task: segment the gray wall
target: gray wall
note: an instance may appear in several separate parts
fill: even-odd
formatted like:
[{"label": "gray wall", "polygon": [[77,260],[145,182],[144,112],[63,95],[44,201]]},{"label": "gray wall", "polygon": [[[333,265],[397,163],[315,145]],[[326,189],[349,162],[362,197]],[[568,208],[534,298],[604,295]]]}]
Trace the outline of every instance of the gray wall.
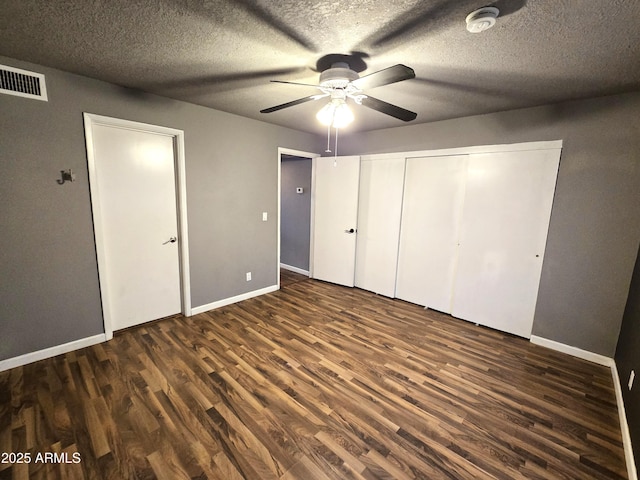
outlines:
[{"label": "gray wall", "polygon": [[[310,228],[312,163],[311,159],[307,158],[283,155],[281,167],[281,263],[307,271],[309,270]],[[296,187],[303,187],[303,194],[296,193]]]},{"label": "gray wall", "polygon": [[341,136],[341,155],[378,153],[562,139],[564,143],[533,329],[535,335],[610,357],[614,355],[640,238],[640,92],[465,118]]},{"label": "gray wall", "polygon": [[[640,444],[640,251],[636,263],[628,299],[623,319],[622,328],[615,355],[616,363],[622,388],[626,416],[629,427],[632,443],[635,447],[636,452],[634,456],[637,470],[640,471],[640,452],[637,448]],[[627,386],[631,370],[635,371],[636,376],[631,392]]]},{"label": "gray wall", "polygon": [[[175,128],[185,130],[187,190],[192,305],[196,307],[276,284],[278,272],[277,258],[278,146],[314,152],[319,149],[320,140],[312,135],[173,100],[145,94],[87,78],[11,59],[0,57],[0,63],[46,74],[49,100],[45,102],[0,94],[0,196],[3,205],[0,217],[0,269],[0,360],[103,333],[103,328],[92,223],[82,111]],[[60,171],[70,167],[77,173],[77,182],[57,185]],[[261,222],[262,211],[269,212],[269,222]],[[251,270],[253,281],[247,283],[244,274]]]}]

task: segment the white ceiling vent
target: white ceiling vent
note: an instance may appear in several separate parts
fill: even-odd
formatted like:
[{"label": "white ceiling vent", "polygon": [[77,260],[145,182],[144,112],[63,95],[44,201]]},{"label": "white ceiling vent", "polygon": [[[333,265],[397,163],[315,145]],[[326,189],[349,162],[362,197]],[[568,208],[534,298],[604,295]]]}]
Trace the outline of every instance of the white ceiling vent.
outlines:
[{"label": "white ceiling vent", "polygon": [[0,65],[0,93],[25,97],[44,101],[48,101],[45,82],[45,75],[23,70],[3,65]]}]

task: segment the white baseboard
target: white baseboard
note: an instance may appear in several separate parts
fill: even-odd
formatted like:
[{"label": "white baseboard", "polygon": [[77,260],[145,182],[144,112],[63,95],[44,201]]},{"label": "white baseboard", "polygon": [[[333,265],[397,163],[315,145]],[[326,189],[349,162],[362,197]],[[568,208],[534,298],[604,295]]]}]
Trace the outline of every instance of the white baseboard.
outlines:
[{"label": "white baseboard", "polygon": [[281,263],[280,264],[280,268],[295,272],[301,274],[309,276],[309,271],[296,267]]},{"label": "white baseboard", "polygon": [[611,367],[612,359],[608,357],[554,341],[533,335],[530,338],[531,343],[564,353],[595,363],[605,366]]},{"label": "white baseboard", "polygon": [[629,428],[627,421],[626,413],[623,398],[622,388],[615,361],[612,358],[612,363],[611,368],[615,390],[622,436],[625,453],[625,456],[629,480],[638,480],[637,470],[635,464],[634,454],[632,446]]},{"label": "white baseboard", "polygon": [[279,289],[278,285],[271,286],[232,297],[221,300],[208,304],[191,308],[191,314],[194,315],[235,303],[251,298],[276,291]]},{"label": "white baseboard", "polygon": [[100,334],[59,345],[16,357],[0,361],[0,372],[52,357],[72,351],[107,341],[105,334]]},{"label": "white baseboard", "polygon": [[608,367],[611,369],[615,392],[620,424],[626,463],[629,480],[638,480],[637,472],[631,440],[622,393],[622,389],[615,360],[611,358],[554,341],[532,335],[530,339],[531,343],[542,346]]}]

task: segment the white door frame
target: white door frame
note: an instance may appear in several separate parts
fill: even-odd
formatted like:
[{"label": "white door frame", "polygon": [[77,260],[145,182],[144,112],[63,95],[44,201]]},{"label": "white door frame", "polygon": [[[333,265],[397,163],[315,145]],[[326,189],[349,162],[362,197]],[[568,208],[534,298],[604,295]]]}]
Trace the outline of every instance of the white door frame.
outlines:
[{"label": "white door frame", "polygon": [[311,201],[310,232],[309,272],[309,275],[312,276],[313,270],[313,244],[314,222],[314,193],[315,159],[321,156],[320,154],[308,152],[282,147],[278,147],[278,154],[277,158],[278,166],[278,171],[277,216],[277,280],[277,287],[280,288],[280,277],[279,272],[281,261],[281,186],[281,177],[282,155],[290,155],[308,158],[312,160],[312,177],[310,197]]},{"label": "white door frame", "polygon": [[98,125],[113,127],[166,135],[174,137],[174,148],[178,226],[180,238],[178,243],[181,284],[181,299],[182,315],[191,316],[190,278],[189,272],[188,237],[187,219],[184,132],[180,130],[83,112],[87,153],[88,167],[95,239],[102,304],[105,335],[107,340],[113,339],[113,324],[109,307],[110,292],[104,273],[104,265],[106,265],[103,224],[97,178],[92,127]]}]

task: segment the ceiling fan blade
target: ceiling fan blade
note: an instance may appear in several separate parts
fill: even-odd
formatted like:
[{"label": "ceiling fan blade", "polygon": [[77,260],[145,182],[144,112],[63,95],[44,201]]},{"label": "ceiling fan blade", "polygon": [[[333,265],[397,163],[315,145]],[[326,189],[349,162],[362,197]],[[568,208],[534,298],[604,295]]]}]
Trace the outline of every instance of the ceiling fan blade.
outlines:
[{"label": "ceiling fan blade", "polygon": [[322,94],[320,95],[313,95],[282,104],[261,110],[260,113],[270,113],[286,108],[298,105],[310,101],[317,100],[324,97],[328,96],[328,94]]},{"label": "ceiling fan blade", "polygon": [[415,73],[413,69],[401,64],[397,64],[397,65],[375,72],[355,80],[350,83],[361,90],[365,90],[398,82],[401,81],[415,78]]},{"label": "ceiling fan blade", "polygon": [[316,88],[320,88],[319,85],[310,84],[295,82],[288,81],[274,80],[270,80],[270,82],[275,83],[290,84],[294,85],[307,86]]},{"label": "ceiling fan blade", "polygon": [[399,119],[406,122],[416,119],[417,115],[416,113],[397,106],[369,96],[362,99],[361,104],[364,106]]}]

